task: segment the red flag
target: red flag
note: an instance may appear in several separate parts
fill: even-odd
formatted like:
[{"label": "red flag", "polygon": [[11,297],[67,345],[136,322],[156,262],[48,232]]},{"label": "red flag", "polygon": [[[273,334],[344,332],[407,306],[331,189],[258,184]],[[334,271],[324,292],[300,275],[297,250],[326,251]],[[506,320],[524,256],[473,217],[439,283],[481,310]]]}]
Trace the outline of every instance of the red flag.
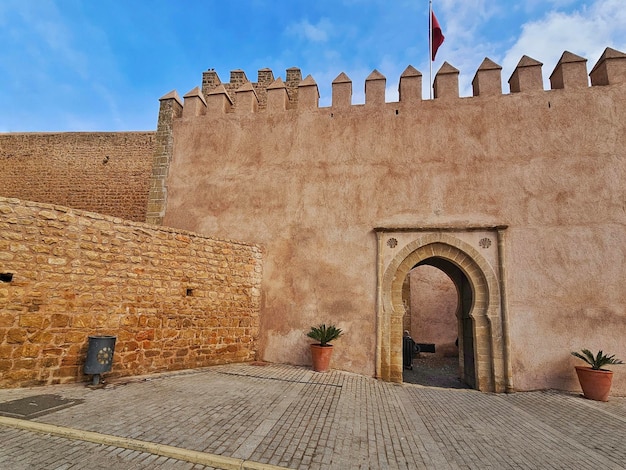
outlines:
[{"label": "red flag", "polygon": [[445,39],[438,21],[435,16],[434,12],[431,11],[432,18],[431,19],[432,29],[431,33],[432,61],[434,61],[438,49],[444,41]]}]

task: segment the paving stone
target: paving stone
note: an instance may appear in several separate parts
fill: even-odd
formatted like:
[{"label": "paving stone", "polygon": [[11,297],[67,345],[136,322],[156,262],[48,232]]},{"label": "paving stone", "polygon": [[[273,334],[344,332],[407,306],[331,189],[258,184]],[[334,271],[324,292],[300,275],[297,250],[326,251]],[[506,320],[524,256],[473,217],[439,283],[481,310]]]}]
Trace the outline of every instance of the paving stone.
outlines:
[{"label": "paving stone", "polygon": [[[392,384],[344,372],[315,373],[306,368],[278,365],[263,366],[236,364],[107,385],[104,389],[92,390],[79,385],[62,385],[40,389],[0,390],[0,403],[48,392],[83,402],[31,420],[187,449],[299,469],[504,469],[620,469],[626,461],[626,398],[612,397],[608,403],[591,402],[572,394],[551,391],[496,395],[467,390]],[[205,470],[209,467],[129,449],[94,444],[0,426],[0,468],[22,469],[85,468],[160,468]]]}]

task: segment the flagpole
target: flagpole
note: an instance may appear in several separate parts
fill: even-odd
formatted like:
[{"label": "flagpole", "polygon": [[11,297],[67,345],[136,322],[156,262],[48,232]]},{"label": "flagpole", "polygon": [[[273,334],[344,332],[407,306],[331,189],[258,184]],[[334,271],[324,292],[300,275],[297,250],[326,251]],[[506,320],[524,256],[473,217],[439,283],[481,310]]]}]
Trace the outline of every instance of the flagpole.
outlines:
[{"label": "flagpole", "polygon": [[433,34],[432,27],[433,27],[432,22],[432,0],[429,0],[429,10],[428,15],[429,27],[428,31],[429,39],[429,55],[428,59],[429,63],[429,94],[431,100],[433,98],[432,77],[432,38]]}]

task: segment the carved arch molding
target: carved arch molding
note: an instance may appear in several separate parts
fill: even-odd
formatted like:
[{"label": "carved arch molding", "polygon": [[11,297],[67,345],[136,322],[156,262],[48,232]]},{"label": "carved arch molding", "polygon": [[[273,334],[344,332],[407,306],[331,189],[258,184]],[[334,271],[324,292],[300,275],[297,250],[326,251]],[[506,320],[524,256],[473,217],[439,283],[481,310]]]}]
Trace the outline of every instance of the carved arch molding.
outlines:
[{"label": "carved arch molding", "polygon": [[506,226],[482,227],[381,228],[375,228],[378,243],[377,262],[377,327],[376,376],[382,380],[402,383],[402,343],[404,307],[402,299],[403,282],[411,269],[420,264],[430,264],[443,266],[442,270],[452,277],[451,273],[445,271],[445,266],[454,266],[454,271],[462,273],[465,281],[471,290],[471,303],[464,312],[456,312],[461,326],[461,315],[465,315],[465,324],[470,325],[473,342],[473,381],[476,389],[486,392],[498,392],[513,391],[511,373],[505,275],[505,244]]}]

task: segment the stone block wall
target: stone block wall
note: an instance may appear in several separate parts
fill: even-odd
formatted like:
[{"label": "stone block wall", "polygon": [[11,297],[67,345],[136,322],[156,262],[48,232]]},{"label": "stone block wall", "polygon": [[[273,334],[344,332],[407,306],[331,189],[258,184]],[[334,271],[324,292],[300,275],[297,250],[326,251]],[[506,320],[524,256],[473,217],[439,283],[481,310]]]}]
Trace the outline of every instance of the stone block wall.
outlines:
[{"label": "stone block wall", "polygon": [[107,132],[99,133],[73,132],[69,133],[20,133],[0,134],[0,195],[28,200],[61,205],[95,212],[136,221],[145,221],[155,142],[155,132]]},{"label": "stone block wall", "polygon": [[116,335],[117,341],[110,377],[132,376],[164,371],[193,368],[223,363],[255,360],[257,349],[262,269],[262,254],[259,247],[234,241],[218,240],[179,230],[158,227],[63,207],[0,197],[0,387],[18,387],[89,380],[82,371],[90,335]]}]

